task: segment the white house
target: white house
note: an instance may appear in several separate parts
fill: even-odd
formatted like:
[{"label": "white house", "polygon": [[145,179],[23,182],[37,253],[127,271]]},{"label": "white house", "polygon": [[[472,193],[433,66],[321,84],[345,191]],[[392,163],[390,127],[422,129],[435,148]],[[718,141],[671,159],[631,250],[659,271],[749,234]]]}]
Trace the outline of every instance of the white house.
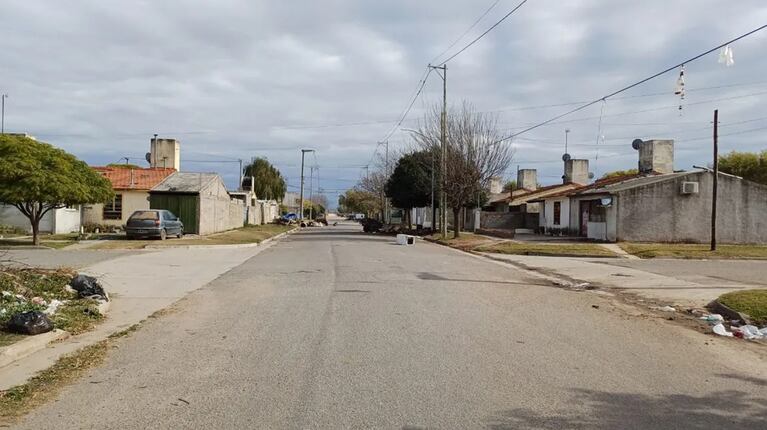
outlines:
[{"label": "white house", "polygon": [[[81,223],[81,207],[79,206],[54,209],[45,214],[41,220],[39,225],[40,233],[57,234],[73,233],[79,232]],[[24,231],[31,234],[32,229],[28,218],[18,210],[15,206],[8,204],[0,203],[0,225],[13,227]]]}]

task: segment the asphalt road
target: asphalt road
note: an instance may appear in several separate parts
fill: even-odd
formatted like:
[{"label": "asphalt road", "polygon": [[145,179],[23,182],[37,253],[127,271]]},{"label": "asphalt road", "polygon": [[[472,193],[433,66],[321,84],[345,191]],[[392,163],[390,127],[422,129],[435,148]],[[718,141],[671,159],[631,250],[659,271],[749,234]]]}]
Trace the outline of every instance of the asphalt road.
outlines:
[{"label": "asphalt road", "polygon": [[623,429],[767,429],[767,365],[757,355],[737,354],[738,341],[716,339],[661,320],[629,315],[597,294],[556,289],[524,272],[423,242],[411,247],[394,246],[392,238],[362,235],[357,227],[335,226],[294,234],[187,297],[169,315],[149,321],[137,332],[120,342],[105,364],[62,392],[58,400],[37,409],[18,428],[253,428],[328,429],[360,428]]}]

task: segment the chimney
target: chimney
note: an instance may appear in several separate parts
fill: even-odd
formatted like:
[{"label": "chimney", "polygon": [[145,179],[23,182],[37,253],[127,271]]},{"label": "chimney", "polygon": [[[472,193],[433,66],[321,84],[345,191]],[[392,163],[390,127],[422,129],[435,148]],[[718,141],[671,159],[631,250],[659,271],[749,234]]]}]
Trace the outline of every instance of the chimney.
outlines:
[{"label": "chimney", "polygon": [[673,161],[674,159],[674,140],[664,140],[654,139],[640,142],[636,145],[639,153],[638,160],[638,169],[640,173],[649,173],[654,172],[662,174],[674,173]]},{"label": "chimney", "polygon": [[180,142],[175,139],[169,139],[157,138],[156,136],[150,140],[150,167],[155,168],[172,168],[180,172]]},{"label": "chimney", "polygon": [[587,159],[568,159],[564,164],[563,184],[572,183],[580,184],[584,185],[589,183],[589,163]]},{"label": "chimney", "polygon": [[489,188],[489,193],[494,194],[498,194],[503,192],[503,188],[502,179],[501,177],[496,176],[491,178],[490,177]]},{"label": "chimney", "polygon": [[537,169],[522,169],[518,170],[517,179],[517,188],[522,188],[530,190],[537,190]]}]

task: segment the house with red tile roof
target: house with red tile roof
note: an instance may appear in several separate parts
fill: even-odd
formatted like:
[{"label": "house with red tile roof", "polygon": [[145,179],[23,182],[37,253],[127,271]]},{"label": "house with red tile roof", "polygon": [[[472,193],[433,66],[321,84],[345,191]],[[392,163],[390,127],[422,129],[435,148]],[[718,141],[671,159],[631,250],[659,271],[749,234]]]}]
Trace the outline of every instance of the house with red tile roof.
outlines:
[{"label": "house with red tile roof", "polygon": [[102,167],[92,167],[110,181],[115,192],[115,196],[111,203],[87,205],[83,209],[83,225],[94,225],[120,227],[124,225],[129,217],[135,210],[150,209],[149,191],[177,170],[173,168],[166,168],[156,167],[144,168],[128,165],[111,165]]}]

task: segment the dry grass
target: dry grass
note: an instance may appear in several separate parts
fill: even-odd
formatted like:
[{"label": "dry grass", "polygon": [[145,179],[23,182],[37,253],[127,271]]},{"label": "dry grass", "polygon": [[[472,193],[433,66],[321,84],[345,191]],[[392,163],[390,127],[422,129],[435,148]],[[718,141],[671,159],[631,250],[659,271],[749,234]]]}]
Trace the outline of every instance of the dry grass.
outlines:
[{"label": "dry grass", "polygon": [[627,252],[642,258],[671,258],[694,259],[767,259],[767,246],[751,245],[718,245],[716,251],[712,252],[708,244],[676,244],[654,243],[631,243],[625,242],[618,245]]},{"label": "dry grass", "polygon": [[70,382],[79,377],[90,368],[103,362],[108,352],[109,340],[105,340],[68,355],[63,356],[51,367],[43,371],[26,383],[12,388],[6,391],[0,391],[0,426],[9,426],[14,421],[34,408],[55,398],[63,387]]},{"label": "dry grass", "polygon": [[153,240],[109,240],[95,246],[91,249],[142,249],[149,245],[153,247],[194,246],[205,245],[223,245],[242,244],[259,243],[269,238],[293,229],[295,226],[289,226],[273,224],[266,224],[264,225],[258,225],[248,226],[238,229],[207,236],[178,239],[169,239],[165,241]]},{"label": "dry grass", "polygon": [[428,239],[437,243],[466,251],[472,250],[480,246],[490,244],[495,242],[494,240],[483,236],[479,236],[468,232],[461,232],[459,238],[453,238],[453,232],[448,232],[448,238],[444,240],[442,239],[440,234],[438,233],[425,237]]},{"label": "dry grass", "polygon": [[603,247],[596,244],[579,243],[569,244],[558,243],[554,244],[523,243],[515,242],[504,242],[499,244],[479,247],[476,251],[483,252],[522,255],[551,256],[586,257],[617,257],[616,254]]}]

